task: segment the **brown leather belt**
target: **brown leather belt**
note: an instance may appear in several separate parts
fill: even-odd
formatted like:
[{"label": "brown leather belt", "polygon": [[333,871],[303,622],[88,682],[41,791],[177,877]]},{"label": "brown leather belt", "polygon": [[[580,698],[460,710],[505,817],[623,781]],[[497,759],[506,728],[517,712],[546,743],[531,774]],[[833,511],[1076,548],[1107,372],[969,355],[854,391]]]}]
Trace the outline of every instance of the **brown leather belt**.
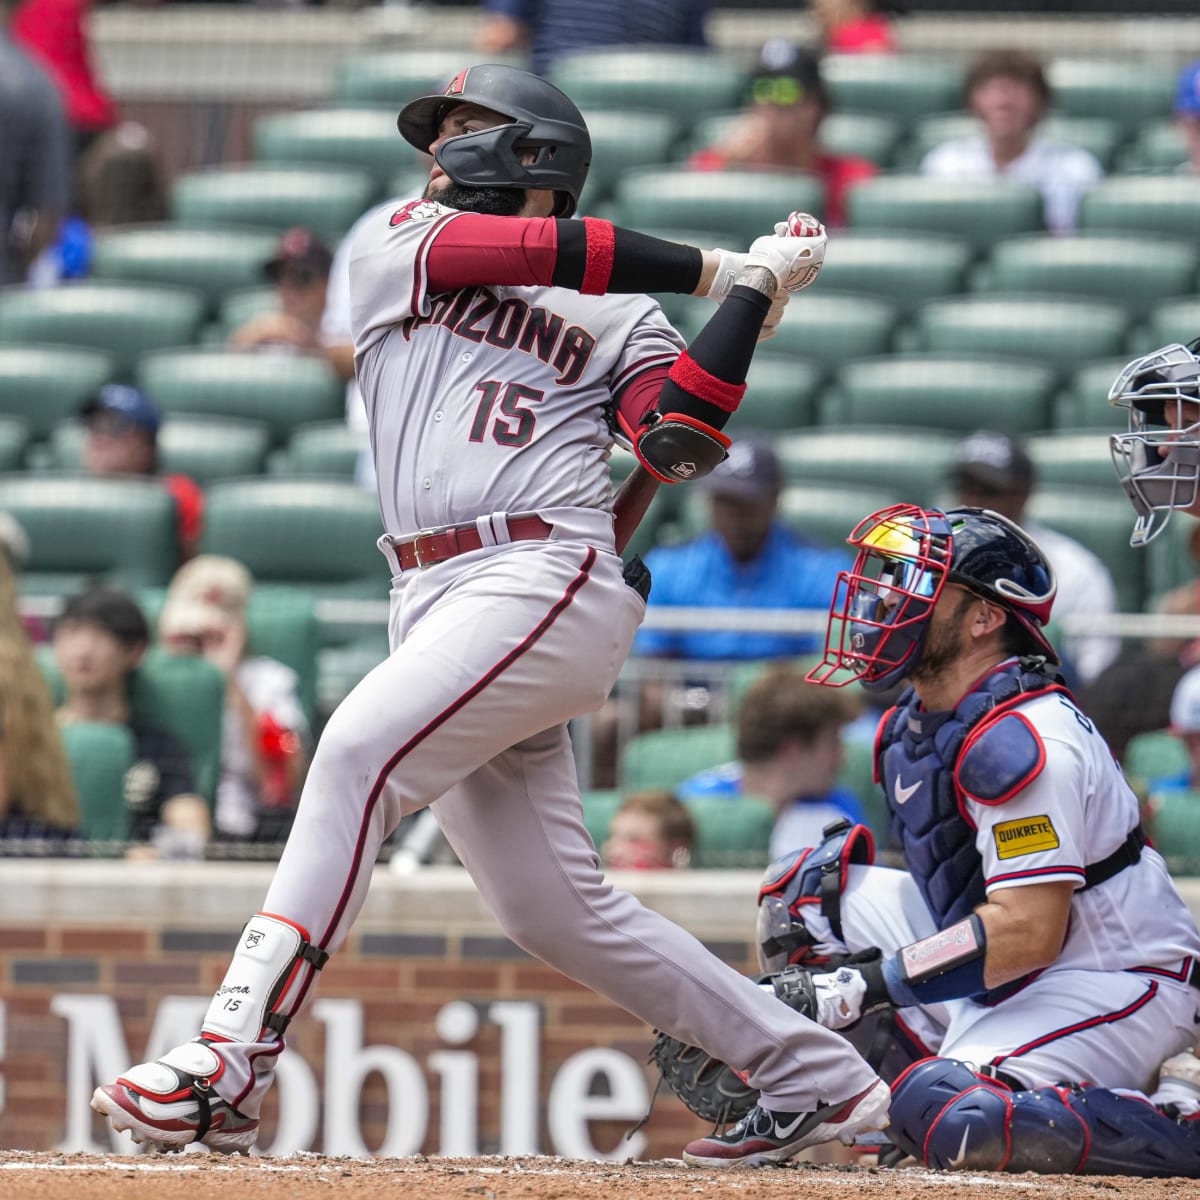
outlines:
[{"label": "brown leather belt", "polygon": [[[461,554],[481,549],[485,544],[474,522],[420,533],[416,537],[406,540],[393,539],[391,543],[401,570],[423,569]],[[512,541],[548,539],[553,527],[536,514],[507,519],[508,540]]]}]

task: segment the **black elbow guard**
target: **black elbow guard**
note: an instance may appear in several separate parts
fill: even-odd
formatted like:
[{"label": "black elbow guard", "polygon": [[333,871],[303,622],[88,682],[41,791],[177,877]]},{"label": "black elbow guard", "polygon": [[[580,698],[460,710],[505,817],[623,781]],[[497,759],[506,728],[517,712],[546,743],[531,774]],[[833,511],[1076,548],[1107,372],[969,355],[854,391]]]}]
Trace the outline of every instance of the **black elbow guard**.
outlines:
[{"label": "black elbow guard", "polygon": [[626,429],[639,462],[656,478],[665,483],[684,482],[704,477],[726,458],[730,439],[710,425],[686,414],[676,413],[661,414],[652,410],[637,429]]}]

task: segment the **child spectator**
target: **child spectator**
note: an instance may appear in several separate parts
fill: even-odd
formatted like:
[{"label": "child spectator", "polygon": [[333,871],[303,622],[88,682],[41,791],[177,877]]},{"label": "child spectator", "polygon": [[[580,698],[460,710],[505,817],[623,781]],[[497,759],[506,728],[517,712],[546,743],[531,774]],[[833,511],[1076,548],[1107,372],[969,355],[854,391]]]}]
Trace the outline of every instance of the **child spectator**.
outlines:
[{"label": "child spectator", "polygon": [[609,835],[602,848],[602,857],[609,868],[639,870],[684,868],[690,864],[696,834],[694,820],[684,804],[669,790],[648,790],[628,795],[614,815],[609,830]]}]

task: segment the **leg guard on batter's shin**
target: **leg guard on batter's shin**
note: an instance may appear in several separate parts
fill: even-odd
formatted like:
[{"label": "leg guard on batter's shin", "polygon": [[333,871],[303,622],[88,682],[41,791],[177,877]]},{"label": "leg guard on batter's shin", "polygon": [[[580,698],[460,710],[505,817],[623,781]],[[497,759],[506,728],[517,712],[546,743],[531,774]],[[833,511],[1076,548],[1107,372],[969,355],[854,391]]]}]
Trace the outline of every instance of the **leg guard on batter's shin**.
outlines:
[{"label": "leg guard on batter's shin", "polygon": [[262,913],[255,915],[243,929],[238,946],[223,982],[212,999],[202,1026],[204,1034],[239,1043],[253,1043],[265,1040],[271,1032],[281,1037],[309,988],[311,971],[319,971],[328,960],[328,953],[311,944],[307,931],[284,918]]}]

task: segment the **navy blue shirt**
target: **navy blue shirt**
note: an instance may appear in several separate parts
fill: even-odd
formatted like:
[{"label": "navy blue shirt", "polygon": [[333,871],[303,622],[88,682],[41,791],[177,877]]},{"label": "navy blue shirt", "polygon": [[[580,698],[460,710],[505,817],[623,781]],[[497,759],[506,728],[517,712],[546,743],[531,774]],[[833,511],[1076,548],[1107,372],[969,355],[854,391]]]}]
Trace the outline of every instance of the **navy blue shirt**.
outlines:
[{"label": "navy blue shirt", "polygon": [[[722,539],[713,531],[685,545],[658,548],[645,555],[653,580],[649,603],[651,607],[726,607],[828,611],[839,571],[848,570],[853,560],[841,551],[802,541],[781,524],[774,524],[759,555],[749,563],[735,562]],[[633,653],[650,656],[708,660],[748,660],[811,654],[824,646],[823,635],[735,631],[673,631],[643,629],[636,639]]]}]

